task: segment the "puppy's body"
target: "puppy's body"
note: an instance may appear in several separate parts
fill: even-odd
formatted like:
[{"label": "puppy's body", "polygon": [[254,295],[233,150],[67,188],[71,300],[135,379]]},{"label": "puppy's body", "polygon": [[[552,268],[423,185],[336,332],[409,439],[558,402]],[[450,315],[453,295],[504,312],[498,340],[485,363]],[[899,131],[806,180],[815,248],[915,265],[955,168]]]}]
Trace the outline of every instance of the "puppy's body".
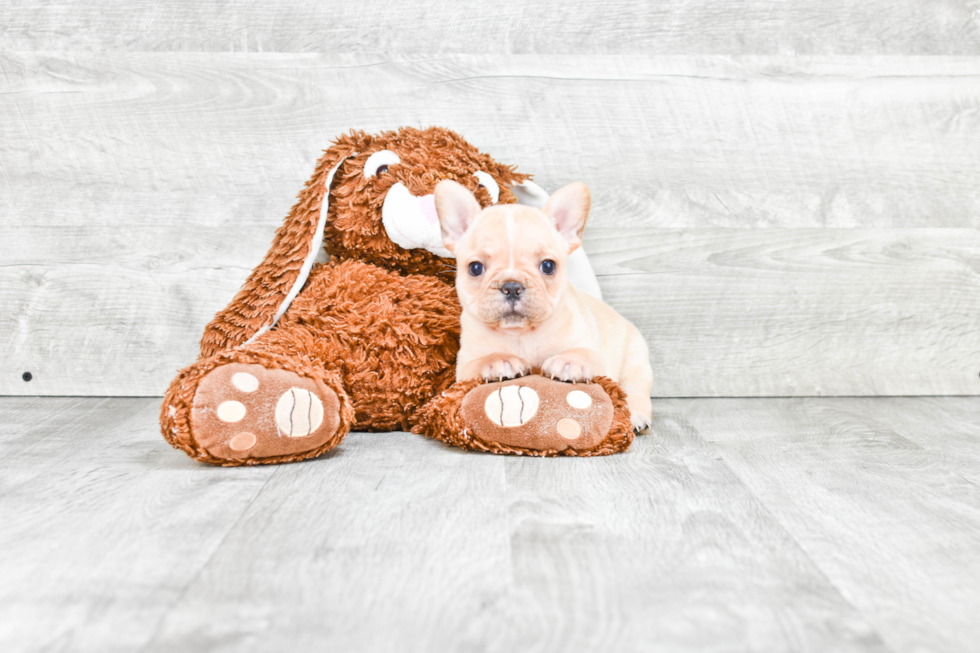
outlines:
[{"label": "puppy's body", "polygon": [[455,253],[457,264],[456,285],[463,311],[461,319],[461,346],[457,359],[457,379],[504,379],[524,374],[539,366],[545,374],[566,381],[586,380],[601,374],[614,380],[625,390],[634,427],[641,430],[650,424],[652,376],[646,343],[637,329],[605,303],[571,286],[565,272],[567,255],[580,245],[589,206],[588,188],[576,183],[555,193],[543,211],[522,205],[491,206],[483,211],[469,191],[453,182],[441,182],[436,189],[436,202],[446,247]]},{"label": "puppy's body", "polygon": [[568,296],[557,315],[535,328],[526,330],[500,329],[489,326],[464,310],[462,318],[461,348],[457,360],[457,379],[488,378],[506,378],[525,373],[532,367],[541,367],[547,375],[564,380],[583,380],[600,374],[618,382],[626,393],[634,427],[641,429],[649,425],[652,408],[650,397],[653,380],[647,345],[636,328],[605,303],[568,285]]}]

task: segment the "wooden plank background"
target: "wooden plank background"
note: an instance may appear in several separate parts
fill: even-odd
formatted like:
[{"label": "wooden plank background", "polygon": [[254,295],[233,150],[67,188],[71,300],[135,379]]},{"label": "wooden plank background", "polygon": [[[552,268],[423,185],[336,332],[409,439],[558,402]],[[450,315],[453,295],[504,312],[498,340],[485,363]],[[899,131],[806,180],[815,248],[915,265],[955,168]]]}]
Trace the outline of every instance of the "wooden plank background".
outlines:
[{"label": "wooden plank background", "polygon": [[228,301],[262,255],[323,147],[345,130],[437,125],[453,128],[501,161],[516,164],[549,190],[579,179],[592,187],[596,202],[586,242],[609,302],[640,326],[650,343],[658,396],[980,394],[980,57],[980,21],[974,2],[787,2],[613,4],[600,11],[587,3],[498,3],[493,9],[429,2],[385,12],[333,3],[254,5],[219,3],[123,4],[0,3],[0,354],[0,394],[158,395],[178,369],[192,361],[203,324]]},{"label": "wooden plank background", "polygon": [[216,0],[100,0],[89,2],[58,0],[4,0],[0,42],[12,50],[57,50],[347,52],[353,50],[394,53],[489,53],[804,54],[980,54],[980,21],[974,0],[785,0],[778,2],[763,0],[679,0],[586,2],[582,0],[500,0],[490,3],[437,0],[395,3],[384,0],[337,1],[280,0],[274,3]]}]

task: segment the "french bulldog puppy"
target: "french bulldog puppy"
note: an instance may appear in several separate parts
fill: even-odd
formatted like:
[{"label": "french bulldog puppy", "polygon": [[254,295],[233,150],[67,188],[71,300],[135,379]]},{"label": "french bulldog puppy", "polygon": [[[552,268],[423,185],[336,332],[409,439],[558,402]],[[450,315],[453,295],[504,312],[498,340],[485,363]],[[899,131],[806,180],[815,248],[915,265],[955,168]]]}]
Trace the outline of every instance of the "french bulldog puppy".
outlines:
[{"label": "french bulldog puppy", "polygon": [[435,187],[435,202],[445,248],[454,254],[457,262],[456,287],[461,305],[461,344],[456,367],[457,380],[500,380],[528,374],[532,367],[540,367],[547,376],[564,381],[583,381],[599,374],[613,379],[625,391],[634,429],[638,431],[649,427],[652,410],[651,395],[653,376],[646,343],[638,330],[608,305],[570,285],[566,273],[566,258],[580,246],[590,207],[590,194],[586,185],[577,181],[553,193],[543,210],[519,204],[493,205],[483,210],[471,192],[454,181],[444,180]]}]

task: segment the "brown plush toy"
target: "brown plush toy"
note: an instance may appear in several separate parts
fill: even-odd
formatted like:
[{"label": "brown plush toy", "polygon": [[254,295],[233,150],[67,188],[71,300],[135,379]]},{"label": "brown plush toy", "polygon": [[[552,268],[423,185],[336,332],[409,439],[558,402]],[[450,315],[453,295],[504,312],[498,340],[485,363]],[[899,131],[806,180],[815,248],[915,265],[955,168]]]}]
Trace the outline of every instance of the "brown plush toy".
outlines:
[{"label": "brown plush toy", "polygon": [[[482,205],[516,201],[512,188],[529,178],[493,160],[447,129],[401,129],[373,135],[355,131],[338,139],[323,156],[276,236],[269,252],[232,301],[204,330],[199,360],[179,373],[167,391],[161,410],[162,433],[171,444],[199,461],[223,465],[283,463],[315,457],[336,447],[351,429],[367,431],[410,430],[470,450],[531,455],[603,455],[625,450],[634,439],[623,392],[612,381],[600,377],[590,383],[568,384],[534,375],[497,383],[454,383],[460,310],[455,292],[453,259],[442,247],[432,194],[437,182],[450,178],[472,189]],[[322,245],[331,258],[326,264],[315,263]]]}]

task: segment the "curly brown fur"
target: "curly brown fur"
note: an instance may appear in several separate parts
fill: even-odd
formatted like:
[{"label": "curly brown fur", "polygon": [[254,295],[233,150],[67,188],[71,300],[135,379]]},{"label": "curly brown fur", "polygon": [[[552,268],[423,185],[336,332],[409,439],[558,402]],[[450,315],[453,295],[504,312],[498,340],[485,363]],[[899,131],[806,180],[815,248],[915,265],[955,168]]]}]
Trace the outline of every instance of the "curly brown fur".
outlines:
[{"label": "curly brown fur", "polygon": [[[315,231],[325,193],[324,183],[330,170],[344,157],[348,157],[334,178],[323,241],[326,252],[339,259],[356,259],[407,274],[421,274],[440,277],[452,284],[454,277],[454,262],[423,250],[406,250],[391,242],[381,223],[381,207],[388,190],[397,182],[402,182],[415,196],[431,193],[438,181],[451,178],[473,191],[484,206],[490,205],[490,195],[480,187],[472,173],[482,170],[491,174],[500,186],[499,203],[517,202],[508,186],[530,178],[482,153],[456,133],[444,128],[413,129],[408,127],[374,135],[353,131],[337,139],[317,163],[315,171],[282,225],[276,232],[273,244],[262,263],[257,266],[230,304],[209,323],[201,340],[201,356],[208,356],[222,349],[243,343],[263,326],[270,323],[277,309],[297,278]],[[385,149],[396,150],[402,162],[391,166],[388,173],[375,178],[365,178],[362,170],[370,154]]]},{"label": "curly brown fur", "polygon": [[336,370],[341,374],[356,411],[354,429],[371,431],[408,430],[418,409],[432,397],[452,383],[459,340],[459,306],[454,289],[439,279],[420,275],[402,275],[362,262],[348,260],[323,266],[314,271],[306,287],[281,320],[279,328],[260,337],[255,344],[271,341],[284,345],[299,337],[293,348]]}]

